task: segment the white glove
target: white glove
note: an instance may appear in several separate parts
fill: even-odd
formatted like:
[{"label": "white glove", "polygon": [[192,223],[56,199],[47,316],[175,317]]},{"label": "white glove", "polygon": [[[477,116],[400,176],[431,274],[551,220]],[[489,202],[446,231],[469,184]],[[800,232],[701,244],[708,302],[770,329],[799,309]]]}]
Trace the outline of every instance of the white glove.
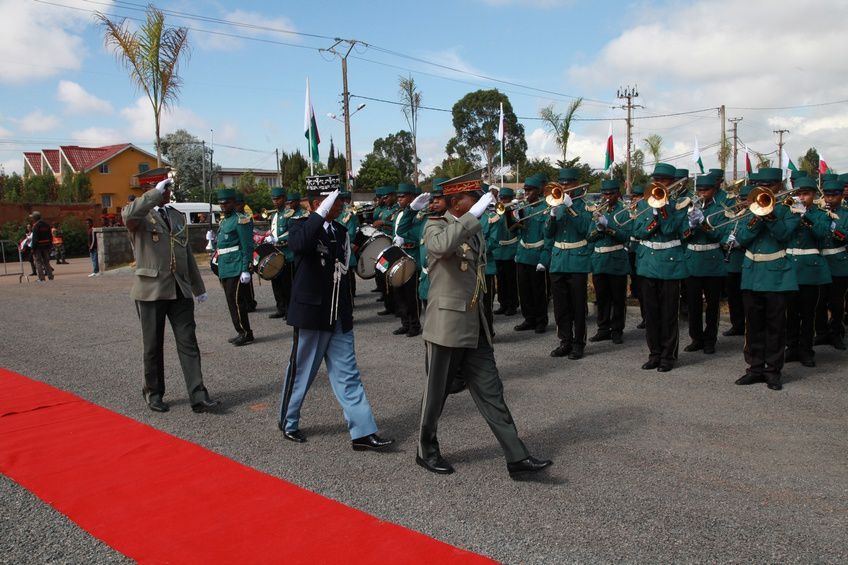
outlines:
[{"label": "white glove", "polygon": [[329,212],[339,195],[340,191],[339,189],[336,189],[325,198],[321,203],[317,209],[316,212],[325,219]]},{"label": "white glove", "polygon": [[416,211],[420,211],[424,209],[428,206],[431,199],[431,193],[426,192],[417,196],[410,204],[410,208]]},{"label": "white glove", "polygon": [[797,202],[791,206],[792,210],[792,211],[799,214],[803,217],[807,211],[807,207],[800,203],[801,202]]},{"label": "white glove", "polygon": [[267,243],[277,243],[278,239],[278,238],[272,235],[269,235],[264,238],[264,242]]},{"label": "white glove", "polygon": [[196,303],[200,304],[204,302],[208,299],[208,293],[205,292],[195,297]]},{"label": "white glove", "polygon": [[689,224],[691,228],[694,228],[701,224],[704,220],[704,214],[700,209],[694,208],[688,213],[689,219]]},{"label": "white glove", "polygon": [[490,192],[486,192],[471,208],[469,212],[476,217],[480,218],[489,206],[493,203],[495,199],[494,195]]},{"label": "white glove", "polygon": [[551,217],[555,218],[558,214],[557,215],[558,206],[555,206],[551,208],[549,213]]},{"label": "white glove", "polygon": [[608,222],[607,217],[603,215],[598,218],[597,222],[596,222],[599,228],[605,228],[608,226]]},{"label": "white glove", "polygon": [[206,240],[211,242],[215,240],[216,239],[215,232],[212,230],[208,230],[206,233]]},{"label": "white glove", "polygon": [[834,221],[832,221],[830,225],[830,229],[833,230],[837,229],[836,228],[836,222]]},{"label": "white glove", "polygon": [[173,183],[173,178],[168,178],[157,183],[155,188],[160,194],[164,194],[164,193]]},{"label": "white glove", "polygon": [[657,208],[652,208],[652,213],[654,217],[657,217],[659,215],[658,210]]},{"label": "white glove", "polygon": [[572,198],[567,193],[563,195],[563,200],[562,204],[566,207],[569,208],[572,206],[573,202]]},{"label": "white glove", "polygon": [[400,236],[395,236],[393,240],[393,245],[401,247],[405,242],[404,238]]},{"label": "white glove", "polygon": [[543,264],[539,263],[538,265],[537,263],[536,270],[538,272],[542,272],[546,271],[546,267]]},{"label": "white glove", "polygon": [[240,275],[239,279],[240,283],[245,284],[250,282],[251,276],[249,272],[242,272]]},{"label": "white glove", "polygon": [[737,241],[735,234],[731,234],[728,236],[727,241],[727,245],[731,247],[735,246]]}]

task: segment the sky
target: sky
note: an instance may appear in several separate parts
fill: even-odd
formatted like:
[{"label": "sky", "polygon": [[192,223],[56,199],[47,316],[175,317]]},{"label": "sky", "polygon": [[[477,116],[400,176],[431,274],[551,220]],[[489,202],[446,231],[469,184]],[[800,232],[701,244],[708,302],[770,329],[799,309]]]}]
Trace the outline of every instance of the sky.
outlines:
[{"label": "sky", "polygon": [[[718,107],[725,104],[727,118],[739,118],[739,139],[754,152],[776,152],[778,130],[785,129],[785,148],[794,162],[810,147],[816,147],[835,171],[848,172],[848,57],[844,56],[844,25],[848,20],[848,1],[811,0],[801,3],[778,0],[679,0],[607,1],[559,0],[301,1],[163,0],[155,5],[168,11],[167,24],[189,27],[190,56],[180,69],[184,82],[178,101],[162,119],[163,134],[182,128],[215,147],[215,161],[223,167],[275,168],[274,149],[308,151],[303,126],[305,84],[308,76],[321,138],[321,159],[326,160],[331,137],[337,150],[344,148],[344,126],[326,114],[341,114],[341,64],[337,57],[317,50],[332,46],[334,36],[361,41],[347,58],[351,106],[367,105],[350,118],[354,169],[377,139],[408,127],[397,101],[399,76],[413,76],[424,99],[419,123],[418,144],[422,170],[427,174],[446,157],[444,148],[453,131],[449,108],[466,93],[494,87],[507,94],[526,133],[529,157],[561,158],[561,152],[538,114],[548,104],[563,112],[575,96],[585,97],[569,145],[569,159],[577,156],[594,167],[602,167],[607,134],[612,124],[617,161],[625,156],[626,131],[618,88],[636,86],[633,146],[644,149],[643,139],[652,133],[663,136],[663,157],[679,167],[693,169],[692,148],[697,138],[706,168],[718,166],[715,147],[722,133]],[[129,142],[153,152],[153,124],[151,107],[105,43],[91,12],[99,10],[114,17],[140,18],[143,4],[116,0],[0,0],[0,164],[6,172],[22,171],[22,152],[66,144],[90,145]]]}]

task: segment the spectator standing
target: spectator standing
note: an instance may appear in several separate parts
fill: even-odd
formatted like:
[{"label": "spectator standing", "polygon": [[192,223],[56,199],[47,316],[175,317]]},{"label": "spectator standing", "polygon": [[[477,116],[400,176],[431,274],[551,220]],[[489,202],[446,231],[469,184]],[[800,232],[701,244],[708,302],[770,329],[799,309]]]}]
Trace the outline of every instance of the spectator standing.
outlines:
[{"label": "spectator standing", "polygon": [[89,217],[86,221],[87,225],[88,243],[88,247],[92,264],[92,272],[87,276],[92,277],[99,275],[98,250],[96,236],[94,232],[94,221]]},{"label": "spectator standing", "polygon": [[46,279],[54,280],[53,270],[50,264],[50,253],[52,246],[52,242],[51,225],[42,219],[40,212],[34,210],[31,216],[33,220],[32,235],[31,243],[38,280],[42,282]]},{"label": "spectator standing", "polygon": [[23,239],[19,243],[19,247],[22,261],[28,261],[31,268],[31,272],[30,276],[37,276],[32,250],[32,223],[26,223],[26,231]]},{"label": "spectator standing", "polygon": [[55,254],[56,264],[68,264],[65,257],[65,250],[63,240],[63,234],[60,222],[56,222],[51,231],[53,249]]}]

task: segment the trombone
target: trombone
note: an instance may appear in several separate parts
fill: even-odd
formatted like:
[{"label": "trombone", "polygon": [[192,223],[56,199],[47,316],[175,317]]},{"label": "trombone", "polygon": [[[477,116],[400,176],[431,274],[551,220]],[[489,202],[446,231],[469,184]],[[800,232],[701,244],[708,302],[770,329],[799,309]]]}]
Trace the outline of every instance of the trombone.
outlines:
[{"label": "trombone", "polygon": [[[682,185],[686,179],[681,179],[668,187],[665,187],[658,183],[652,183],[648,196],[645,200],[648,205],[641,211],[634,213],[639,201],[632,203],[625,208],[613,215],[613,219],[619,227],[623,226],[637,219],[650,210],[662,208],[668,203],[670,191],[678,185]],[[630,213],[630,217],[622,222],[618,220],[618,215],[626,210]]]},{"label": "trombone", "polygon": [[[706,220],[709,226],[713,229],[717,229],[731,223],[739,221],[752,215],[759,217],[767,216],[773,212],[777,204],[783,204],[791,208],[794,202],[790,194],[792,190],[786,190],[775,193],[770,189],[765,187],[755,187],[748,195],[746,202],[741,203],[722,211],[729,220],[713,225]],[[731,210],[742,205],[746,206],[748,210],[741,210],[734,212]],[[710,216],[717,214],[713,212]]]}]

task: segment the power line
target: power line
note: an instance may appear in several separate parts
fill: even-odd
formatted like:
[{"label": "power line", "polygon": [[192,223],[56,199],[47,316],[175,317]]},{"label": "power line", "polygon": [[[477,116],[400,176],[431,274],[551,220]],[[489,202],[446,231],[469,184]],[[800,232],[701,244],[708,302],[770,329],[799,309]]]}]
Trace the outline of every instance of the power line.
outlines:
[{"label": "power line", "polygon": [[765,111],[776,110],[781,110],[800,109],[826,106],[844,104],[848,104],[848,99],[819,103],[800,105],[773,107],[728,107],[728,109],[739,110]]}]

